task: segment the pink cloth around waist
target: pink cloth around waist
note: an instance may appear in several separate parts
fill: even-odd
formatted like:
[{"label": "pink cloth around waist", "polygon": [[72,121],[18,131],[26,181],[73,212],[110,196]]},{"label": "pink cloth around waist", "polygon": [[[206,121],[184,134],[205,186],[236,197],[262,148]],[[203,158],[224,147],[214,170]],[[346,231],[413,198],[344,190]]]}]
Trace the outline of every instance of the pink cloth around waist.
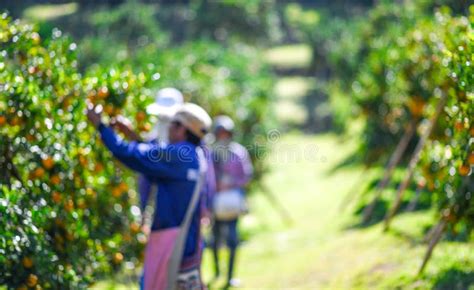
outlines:
[{"label": "pink cloth around waist", "polygon": [[150,234],[145,253],[145,263],[144,267],[145,271],[144,276],[145,280],[144,285],[145,290],[165,290],[168,282],[168,267],[170,260],[180,230],[178,227],[172,228],[158,231],[154,231]]}]

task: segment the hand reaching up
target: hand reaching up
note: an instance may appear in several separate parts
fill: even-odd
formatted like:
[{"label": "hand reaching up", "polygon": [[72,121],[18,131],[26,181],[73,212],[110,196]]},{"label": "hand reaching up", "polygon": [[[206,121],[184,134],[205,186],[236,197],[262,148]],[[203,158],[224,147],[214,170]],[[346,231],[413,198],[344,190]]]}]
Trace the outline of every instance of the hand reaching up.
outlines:
[{"label": "hand reaching up", "polygon": [[134,140],[139,140],[139,135],[133,130],[131,122],[126,118],[120,115],[119,115],[111,121],[111,126],[115,129],[124,134],[127,139]]}]

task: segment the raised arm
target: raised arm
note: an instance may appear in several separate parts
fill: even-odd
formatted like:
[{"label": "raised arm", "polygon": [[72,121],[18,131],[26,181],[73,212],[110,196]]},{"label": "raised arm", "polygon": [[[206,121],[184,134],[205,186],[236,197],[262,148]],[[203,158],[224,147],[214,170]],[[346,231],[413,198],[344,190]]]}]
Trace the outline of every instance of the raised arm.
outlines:
[{"label": "raised arm", "polygon": [[157,144],[132,142],[129,143],[120,138],[112,129],[102,124],[98,127],[102,140],[105,145],[118,160],[133,170],[151,177],[172,177],[179,172],[172,170],[171,159],[166,154],[165,150]]}]

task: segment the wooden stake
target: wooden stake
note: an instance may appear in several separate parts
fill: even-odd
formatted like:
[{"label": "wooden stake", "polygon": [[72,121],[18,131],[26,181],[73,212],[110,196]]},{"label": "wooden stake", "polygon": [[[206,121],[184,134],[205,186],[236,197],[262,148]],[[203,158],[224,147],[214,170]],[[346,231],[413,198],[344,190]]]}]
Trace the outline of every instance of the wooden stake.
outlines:
[{"label": "wooden stake", "polygon": [[406,210],[408,212],[414,211],[416,207],[420,197],[422,191],[424,187],[424,185],[422,184],[418,184],[417,187],[416,191],[415,196],[411,201],[407,207]]},{"label": "wooden stake", "polygon": [[370,167],[364,167],[364,168],[360,175],[354,183],[349,189],[349,190],[345,195],[339,207],[339,211],[344,211],[351,202],[358,196],[362,193],[362,190],[354,194],[354,190],[357,189],[363,185],[367,180],[368,179],[366,175],[369,168]]},{"label": "wooden stake", "polygon": [[364,209],[363,216],[363,223],[367,223],[371,218],[375,208],[377,202],[381,196],[383,191],[390,181],[393,174],[394,170],[400,161],[406,149],[416,130],[417,121],[414,118],[409,124],[391,157],[388,163],[385,168],[383,177],[377,185],[375,194],[373,199],[369,205]]},{"label": "wooden stake", "polygon": [[428,139],[444,107],[446,100],[447,96],[443,94],[443,96],[438,103],[436,110],[434,114],[430,120],[428,125],[426,129],[423,133],[414,151],[408,166],[408,170],[403,180],[398,189],[396,198],[395,203],[392,207],[387,213],[385,217],[385,222],[384,229],[385,231],[389,229],[391,220],[399,208],[402,200],[403,195],[410,182],[415,170],[416,166],[420,159],[422,150]]},{"label": "wooden stake", "polygon": [[430,240],[429,246],[427,251],[425,255],[419,270],[417,275],[419,275],[423,272],[426,265],[429,260],[430,259],[434,248],[437,244],[441,238],[443,234],[446,227],[447,223],[446,219],[442,218],[441,218],[440,222],[437,225],[433,232],[432,238]]},{"label": "wooden stake", "polygon": [[293,222],[293,220],[288,212],[285,208],[279,201],[273,193],[263,184],[260,185],[262,192],[267,199],[279,213],[281,217],[287,225],[291,225]]}]

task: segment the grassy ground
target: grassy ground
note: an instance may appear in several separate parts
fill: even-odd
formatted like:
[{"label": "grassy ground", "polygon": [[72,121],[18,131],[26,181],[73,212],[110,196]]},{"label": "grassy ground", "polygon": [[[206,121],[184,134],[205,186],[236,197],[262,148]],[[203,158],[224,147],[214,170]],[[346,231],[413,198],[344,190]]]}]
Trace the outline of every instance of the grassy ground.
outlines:
[{"label": "grassy ground", "polygon": [[[274,90],[277,100],[275,107],[275,112],[280,123],[294,125],[303,125],[307,118],[307,111],[304,106],[303,99],[312,87],[313,82],[311,78],[299,76],[292,76],[288,77],[279,77],[275,85]],[[297,48],[295,50],[296,53]]]},{"label": "grassy ground", "polygon": [[56,18],[65,16],[73,14],[77,11],[78,7],[78,3],[69,3],[65,4],[49,4],[37,5],[31,6],[26,9],[23,14],[24,18],[31,20],[39,21],[52,20]]},{"label": "grassy ground", "polygon": [[[280,123],[292,126],[296,126],[304,124],[307,118],[308,113],[304,106],[302,100],[311,88],[314,82],[311,78],[303,76],[295,75],[291,76],[281,75],[281,71],[274,87],[274,93],[277,99],[275,105],[275,110],[276,116]],[[276,69],[291,70],[299,70],[304,72],[311,60],[311,50],[309,46],[302,44],[297,44],[293,45],[288,45],[278,46],[267,50],[265,54],[267,63]]]},{"label": "grassy ground", "polygon": [[[291,226],[284,225],[261,194],[256,194],[252,199],[253,213],[244,219],[243,226],[253,233],[249,241],[244,244],[239,260],[238,275],[242,280],[243,288],[274,289],[296,288],[301,289],[337,289],[346,288],[367,289],[371,288],[446,289],[468,289],[468,284],[474,290],[474,244],[454,242],[443,242],[437,247],[433,257],[424,274],[420,276],[415,276],[426,247],[421,241],[424,228],[432,224],[432,213],[428,211],[405,214],[395,219],[392,232],[383,234],[380,226],[376,225],[368,228],[357,228],[352,226],[358,221],[350,212],[342,213],[339,206],[344,196],[360,176],[360,168],[354,167],[340,169],[331,174],[327,174],[352,151],[354,142],[342,142],[333,136],[327,135],[318,137],[287,136],[278,144],[272,157],[273,169],[267,180],[268,185],[290,211],[294,220]],[[306,157],[304,152],[317,152]],[[205,265],[211,264],[208,256]],[[210,274],[204,275],[209,280]]]},{"label": "grassy ground", "polygon": [[[353,151],[355,142],[351,140],[341,140],[332,135],[312,136],[288,135],[275,144],[275,149],[270,159],[272,171],[266,180],[267,185],[291,213],[293,221],[291,225],[284,223],[262,194],[257,192],[250,199],[252,212],[242,220],[241,227],[243,234],[248,240],[243,243],[238,259],[237,276],[242,280],[242,289],[433,289],[474,289],[474,244],[444,241],[438,246],[424,274],[420,276],[416,274],[426,248],[422,242],[423,232],[433,221],[433,212],[421,211],[398,216],[394,221],[392,231],[383,234],[380,224],[365,228],[357,227],[358,217],[353,216],[350,208],[341,213],[340,204],[347,192],[352,189],[357,193],[357,188],[353,188],[360,176],[361,168],[355,166],[332,170]],[[212,280],[212,266],[210,253],[205,251],[204,266],[204,277],[207,282]],[[132,287],[118,288],[104,282],[94,289],[129,289]],[[211,289],[219,289],[224,282],[222,277],[211,285]]]},{"label": "grassy ground", "polygon": [[279,69],[304,69],[308,67],[311,61],[311,50],[309,46],[304,44],[300,44],[296,45],[286,45],[280,46],[270,49],[266,53],[266,59],[268,63]]}]

